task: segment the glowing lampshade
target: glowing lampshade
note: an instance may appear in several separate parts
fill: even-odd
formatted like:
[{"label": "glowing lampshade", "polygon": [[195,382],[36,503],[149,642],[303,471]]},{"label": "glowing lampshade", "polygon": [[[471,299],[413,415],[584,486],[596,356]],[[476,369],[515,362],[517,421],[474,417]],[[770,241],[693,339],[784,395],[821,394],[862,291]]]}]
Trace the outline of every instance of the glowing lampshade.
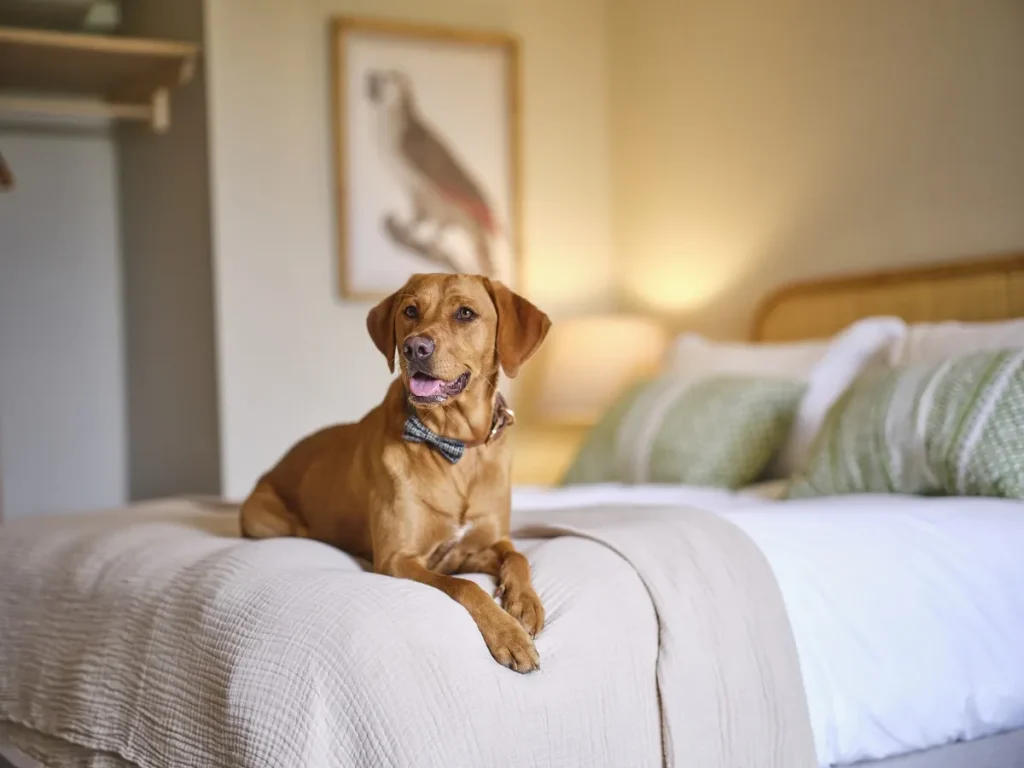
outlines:
[{"label": "glowing lampshade", "polygon": [[585,317],[556,321],[545,343],[546,348],[531,410],[542,420],[552,423],[578,425],[594,424],[619,395],[638,378],[655,373],[661,365],[668,340],[666,331],[650,319],[633,315],[610,315]]}]

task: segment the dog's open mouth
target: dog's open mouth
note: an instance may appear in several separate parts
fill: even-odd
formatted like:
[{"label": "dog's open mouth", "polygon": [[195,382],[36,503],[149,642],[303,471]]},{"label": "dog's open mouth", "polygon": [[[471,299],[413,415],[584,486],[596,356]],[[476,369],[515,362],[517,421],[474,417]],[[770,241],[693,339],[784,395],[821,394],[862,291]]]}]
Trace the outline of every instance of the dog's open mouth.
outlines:
[{"label": "dog's open mouth", "polygon": [[418,402],[441,402],[462,392],[468,383],[470,376],[469,372],[464,373],[452,381],[448,382],[441,379],[432,377],[421,372],[416,372],[409,377],[409,387],[412,398]]}]

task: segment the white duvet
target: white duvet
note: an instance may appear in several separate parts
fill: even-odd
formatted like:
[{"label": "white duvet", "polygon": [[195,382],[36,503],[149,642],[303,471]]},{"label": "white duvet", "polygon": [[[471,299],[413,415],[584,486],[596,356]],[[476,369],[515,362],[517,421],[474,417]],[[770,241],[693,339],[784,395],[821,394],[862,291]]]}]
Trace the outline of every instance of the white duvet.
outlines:
[{"label": "white duvet", "polygon": [[683,504],[718,512],[742,528],[759,546],[773,568],[785,600],[796,639],[820,765],[827,766],[881,758],[1024,727],[1024,503],[996,499],[853,496],[777,503],[751,495],[690,488],[594,486],[550,491],[519,489],[514,498],[515,510],[612,504],[655,506]]}]

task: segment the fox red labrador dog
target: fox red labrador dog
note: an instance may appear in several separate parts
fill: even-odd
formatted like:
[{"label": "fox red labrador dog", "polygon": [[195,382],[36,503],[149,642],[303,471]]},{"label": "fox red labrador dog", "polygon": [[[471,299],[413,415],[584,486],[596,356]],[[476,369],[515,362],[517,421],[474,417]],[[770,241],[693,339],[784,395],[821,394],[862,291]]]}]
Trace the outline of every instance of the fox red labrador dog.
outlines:
[{"label": "fox red labrador dog", "polygon": [[[528,561],[509,540],[511,454],[505,430],[515,419],[497,390],[499,367],[512,378],[541,345],[552,323],[544,312],[499,282],[470,275],[418,274],[368,312],[367,332],[394,372],[396,349],[400,354],[400,372],[381,402],[358,422],[327,427],[300,440],[257,483],[239,511],[242,535],[257,539],[285,536],[313,537],[371,562],[376,572],[432,585],[460,603],[474,619],[493,658],[519,673],[538,669],[539,657],[532,639],[544,626],[544,608],[532,584]],[[488,573],[496,579],[501,606],[474,582],[451,575],[460,573]]]}]

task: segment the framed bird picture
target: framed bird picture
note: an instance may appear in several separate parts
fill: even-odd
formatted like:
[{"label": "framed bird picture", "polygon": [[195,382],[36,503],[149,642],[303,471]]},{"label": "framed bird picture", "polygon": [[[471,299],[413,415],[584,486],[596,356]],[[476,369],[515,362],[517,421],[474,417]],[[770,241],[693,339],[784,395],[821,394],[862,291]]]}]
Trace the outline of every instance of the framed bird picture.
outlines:
[{"label": "framed bird picture", "polygon": [[522,249],[520,191],[520,66],[518,41],[509,35],[339,16],[333,20],[332,35],[339,283],[343,298],[376,299],[394,291],[414,272],[455,272],[486,275],[516,288]]}]

